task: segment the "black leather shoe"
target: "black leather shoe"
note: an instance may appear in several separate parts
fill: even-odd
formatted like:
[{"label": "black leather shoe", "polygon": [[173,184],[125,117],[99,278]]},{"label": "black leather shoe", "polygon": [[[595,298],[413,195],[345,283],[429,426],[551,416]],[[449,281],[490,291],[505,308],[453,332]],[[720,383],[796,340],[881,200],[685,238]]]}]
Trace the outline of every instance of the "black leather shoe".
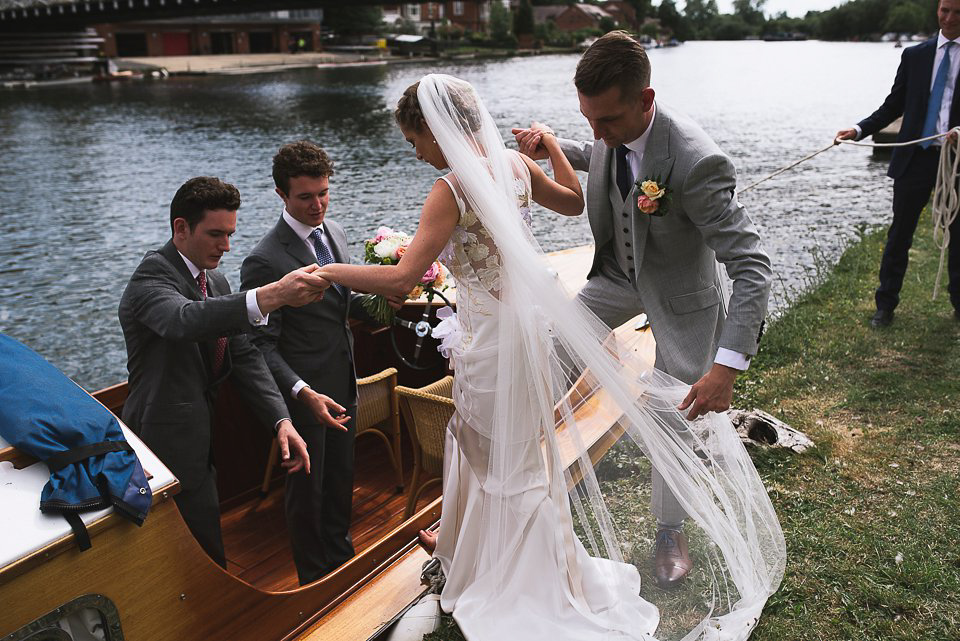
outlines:
[{"label": "black leather shoe", "polygon": [[878,309],[870,320],[870,325],[875,328],[889,327],[893,320],[894,314],[893,310],[882,310]]}]

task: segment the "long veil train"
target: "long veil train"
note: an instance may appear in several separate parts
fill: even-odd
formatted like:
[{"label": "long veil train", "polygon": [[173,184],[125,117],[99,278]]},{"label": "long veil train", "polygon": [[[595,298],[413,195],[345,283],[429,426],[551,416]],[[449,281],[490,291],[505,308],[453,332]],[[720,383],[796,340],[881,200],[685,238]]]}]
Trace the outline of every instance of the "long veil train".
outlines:
[{"label": "long veil train", "polygon": [[[675,409],[688,388],[608,336],[608,328],[563,289],[518,210],[516,184],[518,157],[505,149],[501,134],[471,84],[449,76],[433,74],[421,79],[417,96],[426,121],[459,184],[463,198],[492,238],[500,258],[494,388],[484,390],[486,402],[471,403],[469,388],[458,406],[457,441],[484,453],[471,463],[487,497],[481,517],[470,523],[474,575],[483,577],[486,594],[472,614],[477,617],[536,618],[537,608],[571,614],[590,629],[607,631],[592,638],[744,639],[749,636],[768,597],[779,587],[785,567],[785,543],[775,512],[753,464],[726,416],[711,414],[690,423]],[[650,551],[640,547],[637,536],[650,526],[643,484],[651,465],[657,468],[690,517],[689,529],[699,571],[655,608],[640,597],[640,574],[635,568]],[[551,540],[539,540],[538,553],[549,550],[549,571],[524,564],[535,532],[528,511],[536,510],[525,491],[539,480],[530,478],[529,452],[522,447],[526,433],[538,440],[539,475],[545,478],[545,502],[553,514]],[[618,441],[611,447],[597,448],[596,426],[577,419],[579,403],[600,403],[619,420],[605,436]],[[538,582],[552,579],[563,584],[541,596],[550,604],[537,603]],[[569,392],[572,381],[579,376],[574,392]]]}]

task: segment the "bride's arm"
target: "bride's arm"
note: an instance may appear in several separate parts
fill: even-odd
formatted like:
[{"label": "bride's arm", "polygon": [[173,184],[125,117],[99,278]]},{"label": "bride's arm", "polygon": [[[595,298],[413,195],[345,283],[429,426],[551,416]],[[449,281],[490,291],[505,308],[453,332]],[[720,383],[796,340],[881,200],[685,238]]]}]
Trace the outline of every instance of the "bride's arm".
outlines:
[{"label": "bride's arm", "polygon": [[371,265],[354,265],[342,263],[331,263],[314,272],[322,277],[360,291],[389,296],[405,297],[417,285],[448,242],[459,219],[459,210],[451,189],[444,180],[438,180],[428,196],[422,211],[418,228],[409,247],[396,265],[389,266]]},{"label": "bride's arm", "polygon": [[524,154],[520,155],[530,170],[533,199],[543,206],[567,216],[576,216],[582,213],[584,203],[581,186],[574,170],[562,150],[555,136],[545,133],[541,140],[541,145],[546,148],[554,171],[555,178],[551,179],[546,175],[536,162]]}]

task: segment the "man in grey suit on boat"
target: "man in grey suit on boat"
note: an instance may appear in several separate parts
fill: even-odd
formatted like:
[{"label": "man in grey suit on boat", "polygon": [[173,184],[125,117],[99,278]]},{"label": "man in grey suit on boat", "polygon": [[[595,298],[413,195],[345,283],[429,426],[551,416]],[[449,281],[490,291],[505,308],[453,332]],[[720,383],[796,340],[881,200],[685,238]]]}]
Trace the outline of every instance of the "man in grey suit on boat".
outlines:
[{"label": "man in grey suit on boat", "polygon": [[[253,342],[260,349],[312,454],[315,471],[311,476],[295,475],[287,477],[285,507],[295,563],[301,585],[309,583],[329,573],[353,556],[354,550],[349,530],[351,517],[357,394],[353,355],[353,338],[348,322],[349,315],[370,320],[349,289],[337,285],[328,289],[323,300],[295,309],[289,308],[271,314],[270,321],[256,330]],[[283,146],[273,159],[273,175],[277,193],[285,204],[279,220],[241,264],[241,289],[258,287],[284,273],[314,263],[349,262],[347,241],[341,225],[325,217],[329,199],[329,179],[333,172],[333,163],[322,148],[305,140]]]},{"label": "man in grey suit on boat", "polygon": [[[657,367],[693,386],[679,408],[691,419],[711,411],[720,412],[729,409],[735,377],[756,353],[766,311],[772,274],[770,264],[755,227],[736,198],[736,171],[731,161],[696,123],[656,102],[650,83],[650,64],[642,47],[623,32],[611,32],[599,39],[587,50],[577,67],[575,82],[582,112],[593,129],[595,142],[559,141],[575,169],[589,171],[586,207],[597,250],[585,286],[577,296],[608,326],[615,328],[641,312],[647,313],[657,344]],[[668,588],[680,582],[692,568],[682,527],[687,514],[662,477],[653,471],[653,511],[658,520],[654,569],[659,584]],[[553,132],[536,122],[530,129],[514,130],[521,151],[534,158],[545,158],[538,141]],[[732,296],[726,310],[716,263],[722,263],[733,282]]]},{"label": "man in grey suit on boat", "polygon": [[188,527],[210,557],[225,568],[226,562],[220,528],[218,490],[211,452],[211,427],[218,386],[228,378],[238,387],[262,423],[275,431],[287,471],[309,471],[310,463],[306,447],[294,426],[260,353],[249,342],[246,335],[283,305],[303,305],[321,297],[328,281],[311,274],[316,265],[289,273],[248,293],[231,293],[227,280],[216,269],[235,229],[240,197],[235,187],[212,177],[197,177],[186,182],[176,193],[170,207],[171,240],[158,250],[147,252],[123,292],[118,313],[128,353],[129,393],[121,418],[177,476],[181,489],[174,499]]}]

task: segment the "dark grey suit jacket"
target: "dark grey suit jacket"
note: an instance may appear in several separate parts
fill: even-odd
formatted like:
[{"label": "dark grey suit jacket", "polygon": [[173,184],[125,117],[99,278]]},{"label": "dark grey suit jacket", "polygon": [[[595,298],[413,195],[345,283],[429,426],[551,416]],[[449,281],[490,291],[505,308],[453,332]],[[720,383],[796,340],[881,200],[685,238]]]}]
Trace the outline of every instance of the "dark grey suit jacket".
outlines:
[{"label": "dark grey suit jacket", "polygon": [[[347,320],[352,315],[367,321],[366,315],[354,299],[359,296],[346,289],[342,292],[331,286],[320,301],[296,308],[285,307],[270,314],[268,325],[255,330],[253,341],[263,354],[281,392],[288,403],[295,425],[315,424],[316,420],[303,404],[293,401],[290,394],[295,383],[302,379],[316,391],[325,394],[349,409],[356,405],[356,378],[353,360],[353,337]],[[260,241],[244,261],[241,268],[241,289],[246,290],[274,281],[291,271],[317,262],[316,258],[281,216],[277,223]],[[335,259],[340,262],[350,262],[343,227],[328,218],[323,224]]]},{"label": "dark grey suit jacket", "polygon": [[[121,298],[119,316],[128,354],[129,392],[123,411],[123,421],[153,450],[178,478],[185,490],[194,489],[207,475],[210,463],[212,409],[218,384],[229,376],[262,422],[271,427],[289,414],[261,355],[244,334],[252,330],[243,293],[232,294],[225,276],[214,270],[207,270],[208,298],[203,300],[198,286],[171,240],[161,250],[148,252],[132,276]],[[217,337],[228,336],[228,347],[221,373],[215,379],[212,372]]]}]

